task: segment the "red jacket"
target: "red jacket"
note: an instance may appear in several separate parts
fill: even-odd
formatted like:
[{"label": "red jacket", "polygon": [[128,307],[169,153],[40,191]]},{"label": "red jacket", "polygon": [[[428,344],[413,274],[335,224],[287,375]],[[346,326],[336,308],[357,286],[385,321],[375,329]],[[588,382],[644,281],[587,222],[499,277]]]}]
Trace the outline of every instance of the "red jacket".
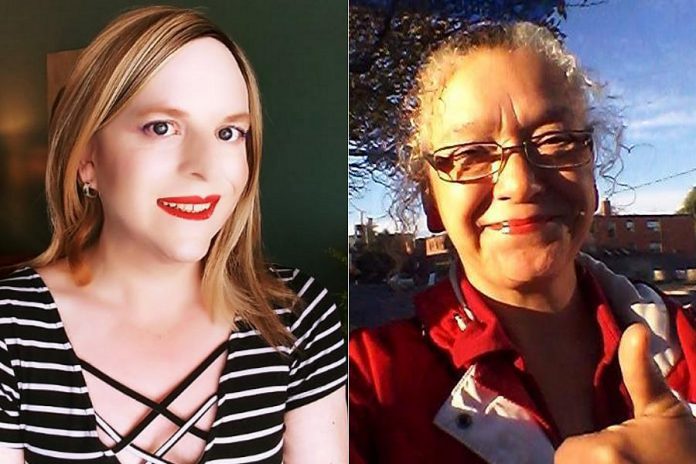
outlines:
[{"label": "red jacket", "polygon": [[[464,278],[440,282],[415,297],[416,317],[370,330],[362,329],[352,332],[350,346],[350,461],[355,464],[476,463],[552,463],[554,450],[561,440],[532,378],[525,370],[523,360],[478,292]],[[691,379],[696,371],[696,330],[691,316],[647,286],[630,284],[626,278],[615,275],[600,263],[582,255],[579,259],[579,285],[590,310],[594,312],[601,337],[601,357],[594,375],[594,412],[597,429],[629,419],[632,415],[631,401],[622,382],[617,353],[621,330],[631,323],[640,320],[647,322],[653,333],[654,358],[672,388],[690,403],[696,403],[696,381]]]}]

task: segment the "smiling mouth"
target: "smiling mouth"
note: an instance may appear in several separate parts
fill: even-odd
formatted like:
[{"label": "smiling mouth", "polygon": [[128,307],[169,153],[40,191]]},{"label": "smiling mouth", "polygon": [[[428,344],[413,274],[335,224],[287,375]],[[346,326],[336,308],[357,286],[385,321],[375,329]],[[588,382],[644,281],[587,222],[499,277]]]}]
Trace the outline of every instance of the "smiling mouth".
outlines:
[{"label": "smiling mouth", "polygon": [[191,220],[205,220],[211,217],[217,204],[220,199],[220,195],[211,195],[204,198],[199,196],[171,197],[157,199],[157,205],[166,212],[171,215],[179,218]]},{"label": "smiling mouth", "polygon": [[559,216],[555,216],[545,215],[543,216],[537,216],[521,219],[512,219],[486,225],[485,227],[499,232],[506,235],[521,234],[537,231],[544,227],[549,222],[563,219]]},{"label": "smiling mouth", "polygon": [[490,229],[506,235],[517,234],[523,234],[540,230],[548,224],[552,222],[560,225],[564,225],[573,230],[587,215],[586,211],[580,209],[572,213],[564,214],[552,214],[538,215],[520,219],[511,219],[483,225],[482,229]]}]

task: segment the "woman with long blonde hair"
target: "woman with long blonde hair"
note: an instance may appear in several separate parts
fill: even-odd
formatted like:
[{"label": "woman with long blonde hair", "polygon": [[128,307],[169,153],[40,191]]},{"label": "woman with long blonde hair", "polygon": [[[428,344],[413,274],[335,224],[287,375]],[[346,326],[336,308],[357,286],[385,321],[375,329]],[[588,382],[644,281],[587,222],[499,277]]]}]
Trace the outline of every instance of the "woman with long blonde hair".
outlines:
[{"label": "woman with long blonde hair", "polygon": [[4,463],[146,463],[346,462],[343,342],[336,307],[326,300],[326,291],[295,269],[268,268],[260,254],[259,170],[261,157],[261,110],[256,80],[244,54],[224,33],[196,11],[167,7],[148,7],[127,12],[108,25],[82,53],[58,101],[50,122],[46,196],[54,235],[46,251],[0,283],[0,460]]}]

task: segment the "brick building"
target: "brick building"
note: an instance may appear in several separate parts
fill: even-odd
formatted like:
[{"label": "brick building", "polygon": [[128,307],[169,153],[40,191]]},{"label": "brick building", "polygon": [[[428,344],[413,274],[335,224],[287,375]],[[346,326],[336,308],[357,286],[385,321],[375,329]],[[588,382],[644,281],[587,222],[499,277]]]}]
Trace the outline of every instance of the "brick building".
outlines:
[{"label": "brick building", "polygon": [[632,252],[679,254],[696,257],[696,236],[694,218],[687,214],[666,215],[662,214],[648,215],[612,215],[611,205],[608,200],[604,200],[599,214],[595,216],[591,230],[585,248],[592,253],[601,250],[626,250]]},{"label": "brick building", "polygon": [[609,201],[604,199],[599,214],[595,215],[590,234],[582,249],[603,261],[616,272],[626,275],[631,278],[658,282],[665,281],[696,281],[696,225],[693,217],[687,214],[621,215],[614,214]]}]

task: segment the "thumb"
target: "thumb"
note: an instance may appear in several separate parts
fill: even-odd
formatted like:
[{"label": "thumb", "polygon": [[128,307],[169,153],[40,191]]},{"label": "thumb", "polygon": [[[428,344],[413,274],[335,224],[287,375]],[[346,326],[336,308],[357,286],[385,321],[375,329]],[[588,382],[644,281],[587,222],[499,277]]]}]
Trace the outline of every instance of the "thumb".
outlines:
[{"label": "thumb", "polygon": [[619,347],[619,361],[624,381],[634,407],[634,417],[649,415],[664,414],[668,408],[679,402],[672,394],[663,377],[651,357],[649,347],[649,330],[642,324],[632,324],[622,335]]}]

